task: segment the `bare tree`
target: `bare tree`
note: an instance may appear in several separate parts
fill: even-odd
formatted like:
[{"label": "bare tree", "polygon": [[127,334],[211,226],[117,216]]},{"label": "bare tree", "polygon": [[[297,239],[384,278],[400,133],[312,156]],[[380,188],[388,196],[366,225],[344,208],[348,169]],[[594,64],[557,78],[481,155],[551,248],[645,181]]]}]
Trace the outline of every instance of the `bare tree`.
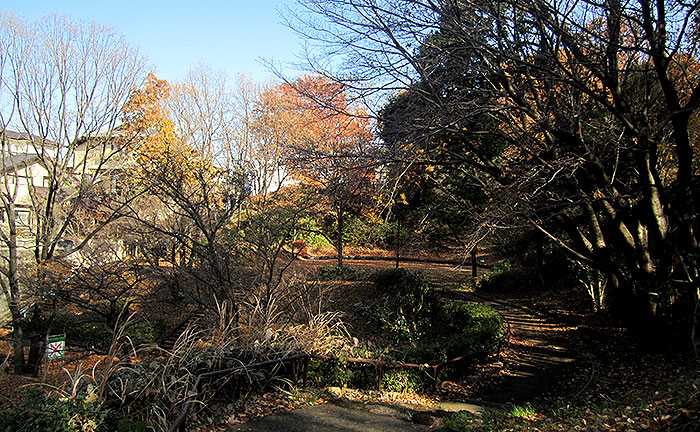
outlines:
[{"label": "bare tree", "polygon": [[150,75],[143,87],[135,91],[125,111],[128,126],[140,133],[140,140],[134,153],[136,164],[132,178],[134,185],[149,192],[131,205],[132,217],[138,221],[135,228],[151,238],[155,265],[162,259],[172,264],[171,272],[184,272],[193,285],[186,293],[203,306],[216,311],[216,302],[227,301],[238,316],[239,291],[232,265],[234,257],[227,245],[230,227],[244,197],[245,174],[227,157],[234,138],[232,105],[225,79],[202,66],[190,73],[189,81],[171,87],[165,82]]},{"label": "bare tree", "polygon": [[144,58],[112,30],[93,24],[74,23],[57,16],[50,16],[29,25],[15,16],[2,12],[0,36],[0,130],[2,141],[2,172],[0,197],[4,222],[2,223],[3,261],[1,283],[12,316],[14,364],[16,373],[36,372],[43,352],[41,332],[34,334],[27,370],[23,353],[22,314],[24,307],[33,301],[43,301],[51,292],[24,293],[19,281],[21,259],[33,261],[40,288],[44,263],[69,257],[82,249],[105,225],[119,216],[124,205],[110,191],[110,176],[127,141],[126,137],[115,138],[121,115],[121,109],[134,85],[140,82],[144,65]]}]

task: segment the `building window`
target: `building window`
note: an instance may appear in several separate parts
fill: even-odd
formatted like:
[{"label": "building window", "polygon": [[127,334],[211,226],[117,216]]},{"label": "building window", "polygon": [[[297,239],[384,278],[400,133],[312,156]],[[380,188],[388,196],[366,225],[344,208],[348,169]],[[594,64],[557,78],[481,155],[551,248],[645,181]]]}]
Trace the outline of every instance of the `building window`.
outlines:
[{"label": "building window", "polygon": [[111,178],[111,191],[112,195],[121,196],[123,192],[120,182],[120,176],[118,175],[112,175]]},{"label": "building window", "polygon": [[137,257],[138,255],[138,248],[136,244],[128,244],[123,247],[127,256],[132,257]]},{"label": "building window", "polygon": [[8,177],[8,183],[10,184],[29,185],[30,183],[30,177],[26,175],[9,174]]},{"label": "building window", "polygon": [[21,226],[30,226],[31,220],[31,214],[29,210],[16,210],[15,213],[15,221],[16,225]]}]

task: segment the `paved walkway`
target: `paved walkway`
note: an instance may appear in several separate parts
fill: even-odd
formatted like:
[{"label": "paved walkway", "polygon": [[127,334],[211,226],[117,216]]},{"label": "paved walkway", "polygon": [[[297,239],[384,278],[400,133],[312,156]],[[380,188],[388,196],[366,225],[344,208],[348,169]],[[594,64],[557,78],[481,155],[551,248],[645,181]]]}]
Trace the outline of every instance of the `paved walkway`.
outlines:
[{"label": "paved walkway", "polygon": [[343,406],[333,403],[312,406],[288,412],[271,415],[229,428],[227,432],[241,431],[270,432],[319,432],[323,431],[352,432],[420,432],[428,430],[428,426],[409,423],[406,419],[394,418],[391,408],[381,412],[380,407],[372,407],[368,408]]}]

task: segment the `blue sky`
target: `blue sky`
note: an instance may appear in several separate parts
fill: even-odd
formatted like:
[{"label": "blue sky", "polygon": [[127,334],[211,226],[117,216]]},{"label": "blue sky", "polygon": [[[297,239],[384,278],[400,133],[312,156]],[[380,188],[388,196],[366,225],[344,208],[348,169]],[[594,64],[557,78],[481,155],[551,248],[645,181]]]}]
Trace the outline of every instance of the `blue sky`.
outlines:
[{"label": "blue sky", "polygon": [[[187,71],[202,62],[216,70],[224,69],[231,79],[237,72],[259,81],[272,80],[272,74],[257,61],[261,57],[282,64],[293,61],[302,48],[303,42],[293,31],[282,25],[278,10],[284,10],[285,6],[294,7],[294,0],[256,0],[252,1],[196,0],[190,1],[172,0],[168,1],[158,0],[0,0],[0,8],[14,12],[30,21],[40,18],[54,12],[79,20],[92,20],[111,27],[125,35],[128,41],[139,48],[150,60],[158,77],[173,81],[184,78]],[[296,71],[285,66],[285,74],[296,75]]]}]

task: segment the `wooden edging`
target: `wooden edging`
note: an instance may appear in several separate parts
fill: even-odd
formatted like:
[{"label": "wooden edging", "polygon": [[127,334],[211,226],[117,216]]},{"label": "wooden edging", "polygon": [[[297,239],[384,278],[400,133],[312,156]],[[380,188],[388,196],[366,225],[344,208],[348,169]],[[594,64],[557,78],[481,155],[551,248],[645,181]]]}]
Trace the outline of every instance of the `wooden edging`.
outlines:
[{"label": "wooden edging", "polygon": [[[401,257],[399,261],[406,263],[415,263],[438,264],[461,266],[467,264],[466,260],[433,259],[429,258]],[[396,262],[396,257],[352,255],[348,256],[343,256],[343,260],[354,261],[379,261]],[[322,256],[312,256],[301,259],[304,261],[314,261],[337,260],[337,256],[324,255]],[[477,263],[476,266],[485,269],[491,269],[495,264]],[[468,264],[470,268],[472,264]]]},{"label": "wooden edging", "polygon": [[195,381],[192,395],[186,401],[180,414],[168,430],[168,432],[175,432],[179,429],[181,432],[185,432],[186,420],[189,413],[201,388],[204,379],[216,379],[228,375],[246,370],[259,368],[271,365],[297,361],[304,359],[308,360],[309,354],[301,354],[299,355],[276,359],[236,367],[222,370],[209,372],[198,375]]},{"label": "wooden edging", "polygon": [[303,361],[303,384],[306,385],[309,359],[315,359],[325,361],[341,361],[349,363],[369,364],[379,368],[378,375],[378,386],[381,391],[383,374],[382,368],[395,368],[399,367],[410,368],[418,368],[432,371],[432,376],[437,382],[437,370],[451,364],[460,362],[481,353],[487,352],[498,346],[499,356],[503,342],[510,339],[510,326],[504,321],[504,332],[503,336],[488,346],[452,359],[436,365],[407,363],[355,358],[346,358],[306,353],[221,370],[204,373],[197,376],[193,390],[193,394],[188,397],[181,412],[167,432],[185,432],[187,418],[201,389],[204,379],[214,379],[251,369],[255,369],[278,364]]}]

